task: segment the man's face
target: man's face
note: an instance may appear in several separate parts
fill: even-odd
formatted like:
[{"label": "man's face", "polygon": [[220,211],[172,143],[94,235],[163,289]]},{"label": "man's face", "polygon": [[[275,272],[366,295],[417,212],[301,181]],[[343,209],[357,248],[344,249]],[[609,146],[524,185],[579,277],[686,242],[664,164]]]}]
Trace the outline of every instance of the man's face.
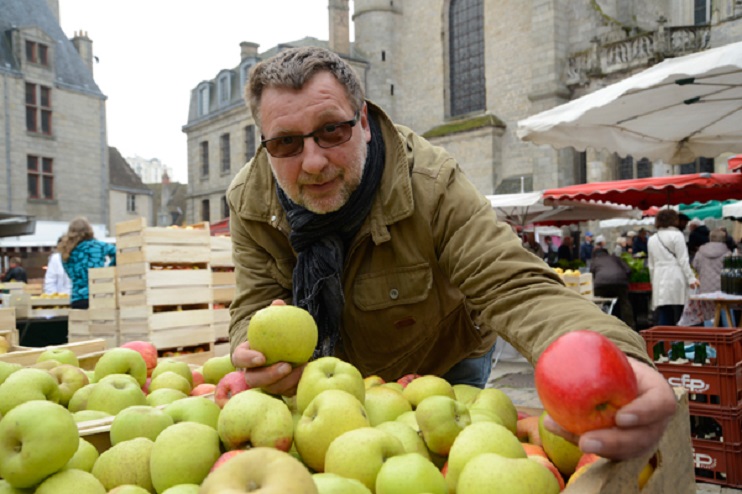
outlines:
[{"label": "man's face", "polygon": [[[317,214],[329,213],[340,209],[360,183],[367,154],[366,144],[370,141],[371,135],[367,117],[367,108],[364,104],[358,123],[353,128],[350,140],[335,147],[323,149],[311,137],[304,140],[304,147],[301,153],[295,156],[284,158],[269,157],[273,173],[280,186],[292,201]],[[264,90],[261,101],[262,133],[265,140],[281,136],[308,134],[326,125],[351,120],[355,113],[343,86],[328,72],[319,72],[300,90],[284,88],[269,88]]]}]

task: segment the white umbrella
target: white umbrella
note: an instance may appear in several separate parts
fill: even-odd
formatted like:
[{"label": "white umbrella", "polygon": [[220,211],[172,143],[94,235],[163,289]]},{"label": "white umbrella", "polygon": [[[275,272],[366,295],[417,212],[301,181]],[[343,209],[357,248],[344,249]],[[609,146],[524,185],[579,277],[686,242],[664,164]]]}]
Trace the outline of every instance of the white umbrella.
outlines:
[{"label": "white umbrella", "polygon": [[733,219],[737,220],[742,221],[742,201],[738,201],[738,202],[722,206],[722,218],[729,219]]},{"label": "white umbrella", "polygon": [[686,56],[666,60],[621,81],[569,102],[520,121],[517,132],[521,139],[538,144],[548,144],[558,148],[572,146],[580,150],[588,148],[605,149],[619,154],[674,163],[689,163],[699,156],[716,157],[724,152],[742,152],[742,41]]}]

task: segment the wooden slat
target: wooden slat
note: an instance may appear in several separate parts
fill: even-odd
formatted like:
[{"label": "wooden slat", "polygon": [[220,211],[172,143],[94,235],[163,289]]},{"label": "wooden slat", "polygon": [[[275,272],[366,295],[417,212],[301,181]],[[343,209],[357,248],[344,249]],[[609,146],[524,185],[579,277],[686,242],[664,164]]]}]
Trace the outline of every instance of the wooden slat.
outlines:
[{"label": "wooden slat", "polygon": [[[146,227],[146,220],[143,216],[138,218],[118,223],[115,226],[115,233],[116,237],[141,231]],[[117,240],[118,243],[118,237]]]},{"label": "wooden slat", "polygon": [[96,282],[100,280],[111,280],[111,283],[115,281],[116,274],[116,270],[115,266],[110,267],[98,268],[88,268],[88,277],[89,281]]}]

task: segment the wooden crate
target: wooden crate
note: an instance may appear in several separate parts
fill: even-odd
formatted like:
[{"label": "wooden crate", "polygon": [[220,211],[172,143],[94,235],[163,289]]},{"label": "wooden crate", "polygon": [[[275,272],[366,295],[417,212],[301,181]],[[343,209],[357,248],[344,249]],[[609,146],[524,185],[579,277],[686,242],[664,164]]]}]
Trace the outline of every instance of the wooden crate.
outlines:
[{"label": "wooden crate", "polygon": [[68,337],[73,335],[78,336],[87,336],[90,334],[89,327],[89,319],[88,310],[82,309],[71,309],[68,314]]},{"label": "wooden crate", "polygon": [[232,254],[232,240],[230,236],[212,236],[210,239],[211,250],[210,265],[213,267],[223,267],[234,268],[234,264]]},{"label": "wooden crate", "polygon": [[197,345],[176,347],[174,348],[158,349],[158,354],[159,360],[170,359],[188,363],[195,368],[204,364],[209,359],[215,356],[214,351],[214,343],[207,343]]},{"label": "wooden crate", "polygon": [[181,228],[147,227],[144,217],[116,224],[117,266],[133,263],[143,263],[141,262],[170,264],[185,263],[197,263],[208,264],[211,256],[210,238],[208,228],[193,228],[189,229]]},{"label": "wooden crate", "polygon": [[40,295],[44,293],[43,288],[43,283],[27,283],[23,288],[25,292],[32,296],[36,296]]},{"label": "wooden crate", "polygon": [[231,319],[229,309],[225,308],[226,309],[217,309],[213,310],[213,324],[215,341],[217,342],[229,339],[229,327]]},{"label": "wooden crate", "polygon": [[566,286],[572,290],[586,297],[591,298],[593,297],[593,280],[592,273],[581,273],[578,275],[563,275],[562,278]]},{"label": "wooden crate", "polygon": [[152,307],[144,306],[134,306],[132,307],[121,307],[120,312],[119,327],[121,344],[128,341],[141,340],[150,341],[159,349],[188,346],[214,342],[213,314],[210,308],[206,307],[189,310],[176,311],[154,312]]},{"label": "wooden crate", "polygon": [[18,347],[15,350],[5,354],[0,354],[0,361],[4,361],[12,363],[18,363],[25,366],[36,364],[37,357],[48,348],[67,348],[73,351],[78,357],[81,367],[87,369],[92,369],[97,361],[107,348],[105,339],[88,339],[83,341],[54,346],[33,348],[29,347]]},{"label": "wooden crate", "polygon": [[33,296],[29,298],[30,309],[27,316],[32,317],[49,317],[66,316],[69,314],[70,306],[70,300],[69,296],[57,298],[47,298],[40,296]]},{"label": "wooden crate", "polygon": [[222,343],[215,343],[214,348],[214,356],[217,357],[226,355],[230,354],[230,343],[228,342],[224,342]]},{"label": "wooden crate", "polygon": [[216,304],[221,304],[229,306],[234,298],[236,287],[236,280],[234,271],[214,271],[212,267],[212,284],[213,302]]},{"label": "wooden crate", "polygon": [[97,268],[92,268],[88,269],[89,308],[94,309],[115,309],[118,307],[117,296],[116,269],[114,265],[113,267]]},{"label": "wooden crate", "polygon": [[16,329],[16,314],[14,308],[0,308],[0,330]]},{"label": "wooden crate", "polygon": [[184,265],[154,265],[144,262],[139,262],[117,266],[118,300],[120,307],[147,306],[171,306],[199,304],[210,304],[213,298],[211,287],[212,275],[206,264],[194,264],[191,269],[177,269]]}]

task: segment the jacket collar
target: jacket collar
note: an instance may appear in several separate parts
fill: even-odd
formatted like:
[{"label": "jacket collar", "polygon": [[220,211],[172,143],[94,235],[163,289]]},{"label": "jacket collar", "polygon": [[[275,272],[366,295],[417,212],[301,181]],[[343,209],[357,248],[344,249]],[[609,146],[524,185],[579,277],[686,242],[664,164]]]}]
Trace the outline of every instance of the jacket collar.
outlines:
[{"label": "jacket collar", "polygon": [[[411,146],[407,144],[401,133],[386,114],[378,106],[367,100],[369,111],[378,118],[386,148],[385,166],[380,185],[368,217],[359,231],[359,236],[370,232],[375,243],[379,244],[390,239],[388,226],[410,216],[414,210],[411,175],[413,163]],[[266,222],[288,234],[290,229],[285,213],[278,200],[275,190],[276,182],[272,173],[266,149],[261,145],[253,159],[246,166],[245,184],[239,203],[238,216],[247,220]]]}]

